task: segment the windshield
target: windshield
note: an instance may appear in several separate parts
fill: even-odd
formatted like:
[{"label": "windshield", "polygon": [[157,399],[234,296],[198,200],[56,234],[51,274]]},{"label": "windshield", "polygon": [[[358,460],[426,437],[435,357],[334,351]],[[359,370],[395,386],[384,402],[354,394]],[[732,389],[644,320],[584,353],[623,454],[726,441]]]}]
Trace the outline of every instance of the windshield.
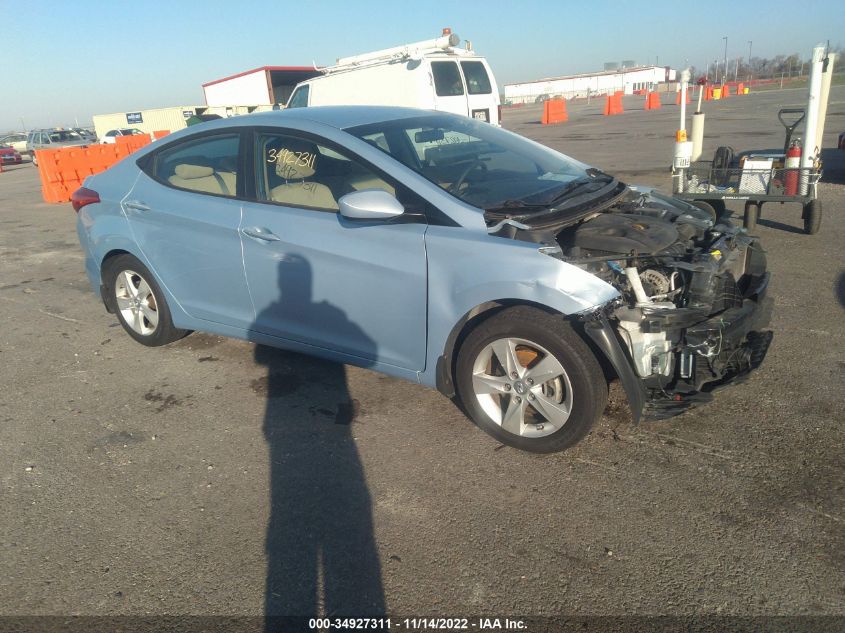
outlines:
[{"label": "windshield", "polygon": [[426,116],[395,120],[351,128],[346,131],[375,146],[464,202],[489,211],[505,208],[544,207],[561,202],[570,192],[584,193],[578,183],[596,183],[598,171],[592,170],[586,165],[525,138],[486,123],[450,114],[435,114]]}]

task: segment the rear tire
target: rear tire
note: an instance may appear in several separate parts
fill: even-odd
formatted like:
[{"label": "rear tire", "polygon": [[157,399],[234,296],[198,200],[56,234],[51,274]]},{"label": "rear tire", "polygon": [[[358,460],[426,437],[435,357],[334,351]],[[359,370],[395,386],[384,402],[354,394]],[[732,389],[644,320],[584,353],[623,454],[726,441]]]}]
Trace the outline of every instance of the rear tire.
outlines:
[{"label": "rear tire", "polygon": [[757,219],[758,221],[760,207],[758,203],[750,201],[745,203],[744,214],[744,227],[750,232],[755,230],[757,225]]},{"label": "rear tire", "polygon": [[180,339],[187,335],[190,331],[177,328],[173,325],[170,311],[160,287],[151,272],[134,256],[126,254],[118,256],[107,261],[103,268],[102,277],[107,289],[107,297],[121,324],[128,334],[139,343],[152,347],[164,345]]},{"label": "rear tire", "polygon": [[804,206],[803,209],[802,217],[804,221],[804,229],[805,233],[812,235],[816,234],[820,228],[822,217],[822,205],[820,200],[814,199]]},{"label": "rear tire", "polygon": [[581,440],[600,417],[607,403],[607,384],[602,370],[590,349],[562,317],[524,306],[506,309],[477,326],[467,337],[459,350],[456,367],[456,387],[464,410],[479,427],[504,444],[529,452],[546,453],[564,450]]}]

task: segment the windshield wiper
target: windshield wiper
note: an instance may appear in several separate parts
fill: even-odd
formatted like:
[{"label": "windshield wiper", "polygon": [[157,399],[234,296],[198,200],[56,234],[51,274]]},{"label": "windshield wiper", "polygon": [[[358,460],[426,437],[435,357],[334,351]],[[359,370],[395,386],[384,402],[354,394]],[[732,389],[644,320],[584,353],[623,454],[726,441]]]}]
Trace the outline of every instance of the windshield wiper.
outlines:
[{"label": "windshield wiper", "polygon": [[509,199],[503,201],[497,206],[485,208],[485,212],[505,212],[517,209],[521,210],[534,209],[547,208],[549,204],[531,204],[515,199]]},{"label": "windshield wiper", "polygon": [[548,205],[553,205],[565,198],[571,197],[575,192],[591,185],[595,186],[594,191],[599,190],[609,183],[614,182],[615,178],[594,168],[587,169],[588,176],[575,179],[566,184],[547,204]]}]

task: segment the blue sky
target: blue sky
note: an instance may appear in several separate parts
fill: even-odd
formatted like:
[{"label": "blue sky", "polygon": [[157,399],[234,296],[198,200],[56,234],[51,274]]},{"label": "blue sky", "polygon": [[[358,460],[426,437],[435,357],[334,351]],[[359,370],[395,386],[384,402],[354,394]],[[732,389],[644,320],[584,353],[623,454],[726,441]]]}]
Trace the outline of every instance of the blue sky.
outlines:
[{"label": "blue sky", "polygon": [[698,67],[723,56],[723,36],[728,36],[728,57],[747,56],[749,39],[756,57],[796,52],[807,58],[814,44],[828,40],[835,45],[845,45],[845,3],[840,0],[770,0],[766,2],[578,0],[504,2],[496,0],[405,1],[235,0],[0,0],[4,55],[0,60],[0,130],[21,128],[21,116],[27,127],[80,124],[88,125],[95,114],[204,102],[200,84],[261,65],[325,65],[339,57],[435,37],[447,25],[489,59],[500,86],[509,82],[601,69],[604,62],[627,59],[682,68],[686,60]]}]

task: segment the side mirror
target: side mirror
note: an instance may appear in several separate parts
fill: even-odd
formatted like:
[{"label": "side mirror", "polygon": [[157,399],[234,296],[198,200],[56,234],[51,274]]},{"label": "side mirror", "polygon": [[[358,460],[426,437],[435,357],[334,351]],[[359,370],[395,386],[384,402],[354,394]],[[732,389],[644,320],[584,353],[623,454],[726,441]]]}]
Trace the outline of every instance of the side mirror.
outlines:
[{"label": "side mirror", "polygon": [[365,189],[342,196],[338,201],[339,211],[342,216],[348,219],[361,219],[386,220],[404,214],[404,208],[393,195],[381,189]]}]

